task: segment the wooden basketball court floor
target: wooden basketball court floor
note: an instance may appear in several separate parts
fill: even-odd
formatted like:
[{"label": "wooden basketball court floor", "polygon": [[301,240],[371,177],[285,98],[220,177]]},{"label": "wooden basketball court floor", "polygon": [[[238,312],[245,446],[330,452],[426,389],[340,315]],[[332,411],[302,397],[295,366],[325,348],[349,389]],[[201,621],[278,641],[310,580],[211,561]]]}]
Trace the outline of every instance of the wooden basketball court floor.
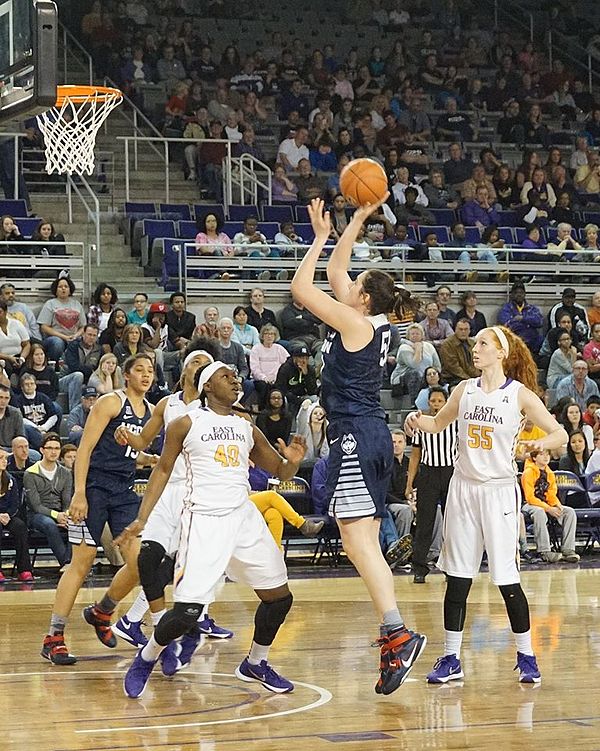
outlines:
[{"label": "wooden basketball court floor", "polygon": [[[2,751],[180,751],[288,751],[420,749],[539,750],[600,751],[600,569],[565,568],[525,572],[524,585],[531,602],[534,643],[543,676],[541,687],[519,685],[514,671],[515,651],[500,595],[484,574],[475,583],[470,597],[463,661],[466,678],[456,685],[428,686],[423,678],[441,651],[443,576],[432,575],[425,586],[414,585],[408,575],[396,576],[396,588],[407,623],[429,635],[429,644],[406,684],[388,698],[373,692],[379,653],[369,645],[377,634],[371,608],[360,580],[354,577],[292,580],[295,604],[271,654],[273,665],[297,684],[290,695],[274,695],[253,684],[241,683],[232,672],[245,654],[252,634],[253,594],[242,586],[226,583],[212,612],[216,619],[236,631],[233,640],[208,642],[196,655],[189,669],[168,680],[156,671],[144,696],[136,701],[124,697],[122,677],[134,651],[122,642],[113,651],[103,647],[75,609],[68,631],[68,644],[81,660],[71,668],[52,667],[38,656],[50,613],[53,590],[0,593],[0,699],[2,707],[0,741]],[[77,606],[91,602],[102,590],[84,590]]]}]

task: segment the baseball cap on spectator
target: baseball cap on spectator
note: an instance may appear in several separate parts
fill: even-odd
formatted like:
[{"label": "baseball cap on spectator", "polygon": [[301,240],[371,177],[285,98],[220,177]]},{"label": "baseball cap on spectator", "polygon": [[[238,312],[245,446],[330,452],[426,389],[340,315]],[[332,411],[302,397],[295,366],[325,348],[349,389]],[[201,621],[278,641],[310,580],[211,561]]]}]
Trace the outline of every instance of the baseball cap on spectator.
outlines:
[{"label": "baseball cap on spectator", "polygon": [[302,346],[296,347],[292,352],[292,356],[309,356],[309,351],[307,347],[303,345]]},{"label": "baseball cap on spectator", "polygon": [[170,310],[167,304],[160,302],[155,302],[150,305],[149,310],[150,313],[163,313],[165,314]]},{"label": "baseball cap on spectator", "polygon": [[576,290],[573,288],[565,288],[562,293],[562,297],[576,298]]},{"label": "baseball cap on spectator", "polygon": [[87,398],[91,397],[98,396],[98,393],[95,387],[91,386],[87,386],[82,389],[82,397]]}]

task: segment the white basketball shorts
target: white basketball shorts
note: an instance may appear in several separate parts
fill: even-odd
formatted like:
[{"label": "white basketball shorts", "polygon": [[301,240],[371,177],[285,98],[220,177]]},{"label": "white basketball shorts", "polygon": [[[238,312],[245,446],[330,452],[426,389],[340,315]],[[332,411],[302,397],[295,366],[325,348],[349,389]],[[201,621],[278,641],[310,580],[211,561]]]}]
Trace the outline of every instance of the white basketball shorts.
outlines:
[{"label": "white basketball shorts", "polygon": [[167,554],[173,557],[177,550],[179,543],[181,518],[183,507],[183,499],[185,492],[185,483],[181,482],[168,483],[150,515],[142,534],[142,541],[152,541],[160,543]]},{"label": "white basketball shorts", "polygon": [[517,484],[499,485],[479,484],[466,480],[455,473],[450,482],[444,518],[442,549],[437,566],[448,575],[463,578],[473,578],[478,574],[484,549],[487,553],[490,576],[494,584],[501,586],[520,582],[518,540],[519,532],[520,493]]},{"label": "white basketball shorts", "polygon": [[223,516],[214,516],[192,512],[187,509],[183,510],[180,543],[176,560],[174,582],[174,598],[175,602],[206,603],[214,599],[213,590],[225,572],[234,580],[244,582],[253,589],[274,589],[287,583],[287,571],[282,552],[275,542],[262,516],[254,504],[249,500],[235,510]]}]

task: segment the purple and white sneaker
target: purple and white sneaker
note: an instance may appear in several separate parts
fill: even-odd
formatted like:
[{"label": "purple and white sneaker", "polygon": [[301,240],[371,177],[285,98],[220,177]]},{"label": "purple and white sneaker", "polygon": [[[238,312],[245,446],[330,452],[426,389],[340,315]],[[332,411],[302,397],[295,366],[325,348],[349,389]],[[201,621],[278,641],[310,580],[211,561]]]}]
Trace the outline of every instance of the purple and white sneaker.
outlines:
[{"label": "purple and white sneaker", "polygon": [[192,631],[182,636],[180,640],[180,650],[178,656],[179,665],[178,670],[181,670],[188,667],[195,652],[203,643],[205,638],[204,636],[196,626]]},{"label": "purple and white sneaker", "polygon": [[124,690],[126,695],[130,698],[139,698],[144,692],[153,669],[157,661],[147,661],[142,658],[140,649],[133,661],[124,678]]},{"label": "purple and white sneaker", "polygon": [[286,679],[269,666],[266,660],[262,660],[258,665],[249,663],[248,658],[245,658],[241,664],[235,669],[235,675],[241,680],[247,682],[259,682],[267,689],[275,693],[287,693],[294,691],[294,684]]},{"label": "purple and white sneaker", "polygon": [[198,628],[201,634],[203,634],[211,638],[226,639],[232,638],[234,636],[234,632],[216,625],[214,620],[208,616],[206,616],[200,621],[198,621]]},{"label": "purple and white sneaker", "polygon": [[536,659],[534,655],[526,655],[517,651],[517,664],[514,669],[519,671],[519,682],[524,683],[530,683],[537,684],[541,683],[541,674],[538,667]]},{"label": "purple and white sneaker", "polygon": [[444,684],[454,680],[459,680],[465,677],[461,667],[460,661],[455,654],[441,656],[435,664],[433,669],[427,676],[427,682],[431,684]]},{"label": "purple and white sneaker", "polygon": [[127,616],[123,616],[113,625],[112,629],[113,633],[136,648],[140,648],[146,645],[148,640],[141,628],[141,621],[137,622],[133,622],[128,619]]},{"label": "purple and white sneaker", "polygon": [[176,640],[169,643],[162,651],[159,658],[163,675],[167,677],[171,677],[177,673],[180,668],[179,656],[181,649],[181,645],[178,640]]}]

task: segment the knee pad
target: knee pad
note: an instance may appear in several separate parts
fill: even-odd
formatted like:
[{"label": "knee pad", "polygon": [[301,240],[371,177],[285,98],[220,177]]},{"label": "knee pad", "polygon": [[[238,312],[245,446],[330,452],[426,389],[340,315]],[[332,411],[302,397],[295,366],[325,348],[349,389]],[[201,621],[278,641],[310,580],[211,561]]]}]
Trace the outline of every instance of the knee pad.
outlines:
[{"label": "knee pad", "polygon": [[445,595],[446,599],[452,602],[461,603],[466,602],[472,583],[472,579],[456,577],[447,575],[447,586]]},{"label": "knee pad", "polygon": [[512,598],[519,597],[524,594],[521,586],[518,582],[514,584],[504,585],[500,585],[499,589],[505,601]]},{"label": "knee pad", "polygon": [[272,602],[261,602],[255,614],[255,626],[254,641],[258,644],[265,646],[269,646],[273,641],[279,629],[283,623],[293,603],[293,597],[291,592],[284,597]]},{"label": "knee pad", "polygon": [[159,645],[165,646],[186,633],[195,626],[202,612],[204,605],[197,603],[184,603],[178,602],[174,604],[173,609],[167,612],[160,621],[155,630],[154,635],[156,640]]},{"label": "knee pad", "polygon": [[175,559],[167,555],[165,555],[159,566],[158,579],[163,589],[173,582],[175,565]]},{"label": "knee pad", "polygon": [[160,574],[160,569],[165,553],[163,546],[159,542],[145,540],[147,541],[142,541],[140,551],[138,558],[138,566],[140,581],[147,599],[151,602],[162,597],[164,593],[164,588],[166,585],[162,580]]},{"label": "knee pad", "polygon": [[528,602],[520,583],[505,585],[498,586],[505,603],[512,630],[515,633],[526,633],[530,628],[530,619]]}]

